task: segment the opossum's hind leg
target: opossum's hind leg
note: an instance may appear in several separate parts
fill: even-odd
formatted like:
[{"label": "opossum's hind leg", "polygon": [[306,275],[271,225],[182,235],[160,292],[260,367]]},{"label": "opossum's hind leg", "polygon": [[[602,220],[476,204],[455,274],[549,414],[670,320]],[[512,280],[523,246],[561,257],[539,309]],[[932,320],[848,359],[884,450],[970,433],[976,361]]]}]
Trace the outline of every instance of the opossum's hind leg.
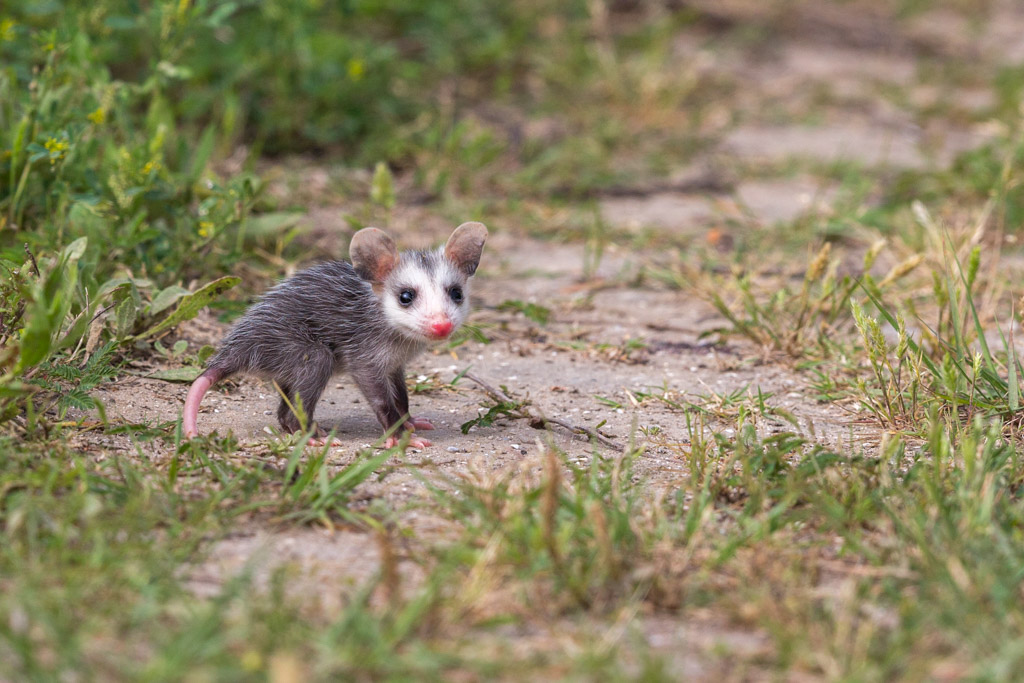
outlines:
[{"label": "opossum's hind leg", "polygon": [[293,416],[289,402],[294,402],[294,394],[290,385],[280,380],[275,380],[276,388],[282,395],[277,411],[277,415],[279,423],[286,432],[291,433],[297,430],[298,426],[298,421]]},{"label": "opossum's hind leg", "polygon": [[[290,434],[300,430],[299,420],[288,403],[296,407],[301,397],[302,408],[308,421],[312,422],[317,404],[333,372],[334,362],[333,356],[327,348],[313,350],[305,349],[297,359],[299,362],[286,377],[276,378],[277,383],[288,400],[281,399],[277,414],[282,429]],[[317,436],[323,431],[317,428]]]},{"label": "opossum's hind leg", "polygon": [[193,438],[198,436],[197,423],[198,413],[201,401],[206,392],[215,384],[228,374],[223,368],[210,367],[201,374],[192,384],[188,392],[183,409],[182,424],[183,431],[185,438]]}]

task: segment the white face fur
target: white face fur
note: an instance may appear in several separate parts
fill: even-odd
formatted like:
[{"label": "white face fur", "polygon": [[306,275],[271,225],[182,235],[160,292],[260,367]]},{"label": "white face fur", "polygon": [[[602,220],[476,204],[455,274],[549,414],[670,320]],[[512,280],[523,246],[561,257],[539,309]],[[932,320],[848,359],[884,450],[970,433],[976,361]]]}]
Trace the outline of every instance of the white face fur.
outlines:
[{"label": "white face fur", "polygon": [[410,338],[419,341],[438,341],[446,338],[463,323],[468,313],[468,278],[451,261],[444,257],[442,248],[431,252],[408,252],[403,254],[394,270],[387,276],[379,293],[384,314],[389,324]]}]

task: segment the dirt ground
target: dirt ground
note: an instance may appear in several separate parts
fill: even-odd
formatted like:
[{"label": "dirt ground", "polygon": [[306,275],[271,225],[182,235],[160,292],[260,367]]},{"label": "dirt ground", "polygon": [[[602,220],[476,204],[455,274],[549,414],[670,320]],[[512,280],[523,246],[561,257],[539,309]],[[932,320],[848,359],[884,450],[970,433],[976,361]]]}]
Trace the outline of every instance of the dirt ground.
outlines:
[{"label": "dirt ground", "polygon": [[[477,416],[487,398],[482,389],[464,377],[454,389],[446,385],[464,369],[530,403],[539,414],[592,429],[623,444],[633,436],[647,445],[639,472],[656,495],[677,485],[686,468],[674,446],[689,439],[684,415],[658,402],[635,403],[637,393],[661,392],[714,408],[728,395],[768,395],[767,404],[795,416],[796,427],[771,414],[758,418],[761,431],[792,429],[827,445],[871,452],[885,434],[849,405],[817,403],[807,377],[786,360],[745,342],[701,337],[701,333],[724,324],[714,309],[695,296],[637,276],[645,262],[665,256],[610,244],[591,277],[585,277],[586,247],[533,238],[517,231],[493,230],[472,289],[473,321],[493,340],[488,344],[470,341],[450,352],[426,352],[408,367],[409,375],[432,388],[411,396],[414,414],[433,419],[432,447],[407,453],[407,463],[430,463],[449,476],[529,464],[547,439],[575,459],[587,460],[595,449],[586,438],[559,427],[545,433],[520,420],[500,420],[462,435],[459,425]],[[713,30],[697,28],[679,34],[674,52],[680,66],[734,82],[734,97],[722,107],[747,113],[712,124],[712,143],[702,160],[679,173],[710,167],[730,180],[721,191],[678,192],[664,188],[597,198],[597,207],[607,224],[626,231],[648,229],[704,242],[724,232],[755,231],[810,215],[829,215],[839,184],[809,171],[767,173],[797,161],[826,164],[849,160],[883,172],[945,166],[957,152],[978,145],[993,133],[982,124],[963,124],[958,114],[991,106],[995,94],[979,86],[951,95],[922,80],[917,60],[934,53],[1007,65],[1024,59],[1024,4],[994,2],[990,20],[975,24],[960,14],[936,9],[897,26],[853,3],[799,3],[787,16],[771,18],[754,2],[705,3],[727,23],[760,17],[779,35],[768,55],[740,44],[719,44]],[[349,529],[281,529],[253,524],[219,542],[193,576],[197,592],[214,591],[225,578],[251,564],[267,572],[285,562],[295,567],[294,591],[306,591],[326,611],[338,610],[344,595],[379,570],[379,549],[373,535]],[[640,632],[653,649],[670,657],[681,676],[712,678],[724,652],[749,660],[770,646],[765,633],[732,630],[711,615],[685,623],[663,616],[639,616]],[[239,457],[265,453],[277,401],[271,387],[251,378],[208,393],[199,421],[201,431],[233,432],[240,440]],[[178,420],[187,386],[128,375],[97,394],[111,418],[140,422]],[[379,427],[362,398],[345,377],[336,378],[319,404],[317,420],[338,432],[342,445],[331,449],[332,462],[341,467],[379,436]],[[404,468],[363,485],[360,498],[382,500],[399,514],[399,523],[425,538],[444,537],[443,525],[416,502],[428,496],[422,484]],[[391,228],[403,247],[437,244],[451,227],[419,206],[399,206]],[[344,244],[350,233],[343,206],[310,206],[311,231],[319,238]],[[195,346],[221,338],[228,328],[205,313],[175,333]],[[546,648],[553,632],[567,629],[583,639],[590,627],[555,623],[508,635],[514,642]],[[546,326],[498,306],[508,300],[540,304],[553,312]],[[923,125],[914,112],[942,96],[950,112]],[[825,91],[829,103],[811,120],[801,114]],[[170,446],[147,445],[146,455],[156,460],[170,458]],[[131,449],[127,436],[104,436],[108,446]],[[419,568],[403,564],[401,570],[413,578]]]}]

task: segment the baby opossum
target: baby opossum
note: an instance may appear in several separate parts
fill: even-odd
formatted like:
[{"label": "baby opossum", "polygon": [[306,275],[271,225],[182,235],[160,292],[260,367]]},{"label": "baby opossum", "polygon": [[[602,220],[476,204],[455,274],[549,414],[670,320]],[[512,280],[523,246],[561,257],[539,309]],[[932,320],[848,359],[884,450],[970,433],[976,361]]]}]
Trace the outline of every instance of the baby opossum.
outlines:
[{"label": "baby opossum", "polygon": [[[446,340],[464,321],[468,312],[468,280],[476,271],[488,233],[483,223],[466,222],[454,230],[444,247],[433,251],[410,251],[399,254],[391,237],[376,228],[363,228],[353,236],[350,246],[351,264],[343,261],[326,262],[297,273],[267,292],[235,325],[219,350],[210,358],[206,370],[191,384],[183,410],[183,432],[188,439],[196,436],[199,404],[209,388],[225,377],[242,371],[273,379],[293,406],[299,396],[305,413],[311,418],[331,375],[344,371],[350,374],[386,431],[404,418],[405,429],[434,429],[428,419],[408,417],[408,397],[405,382],[405,364],[431,341]],[[299,421],[283,398],[276,413],[283,430],[290,433],[299,430]],[[420,449],[431,442],[412,434],[409,444]],[[327,432],[318,426],[313,443],[321,444]],[[396,433],[385,441],[385,448],[398,444],[400,434]]]}]

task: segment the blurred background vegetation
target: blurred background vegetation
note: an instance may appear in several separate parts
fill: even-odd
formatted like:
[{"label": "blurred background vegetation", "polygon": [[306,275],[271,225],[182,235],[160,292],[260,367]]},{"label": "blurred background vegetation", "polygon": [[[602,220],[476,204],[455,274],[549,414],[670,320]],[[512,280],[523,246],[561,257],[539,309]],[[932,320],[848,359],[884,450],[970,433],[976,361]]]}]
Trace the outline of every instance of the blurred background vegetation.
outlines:
[{"label": "blurred background vegetation", "polygon": [[[564,40],[584,11],[581,3],[469,1],[414,3],[395,1],[315,2],[306,0],[129,2],[61,2],[27,0],[7,6],[0,29],[0,133],[0,204],[5,256],[20,263],[23,240],[34,249],[54,250],[78,236],[91,236],[93,254],[104,244],[98,277],[124,267],[164,284],[212,274],[231,264],[230,248],[257,198],[259,181],[249,173],[216,174],[208,162],[230,156],[242,144],[250,161],[262,155],[308,152],[363,166],[383,159],[398,168],[425,151],[441,151],[453,133],[454,111],[468,102],[497,99],[522,86],[521,76],[537,57],[539,41]],[[556,22],[545,39],[540,28],[545,22]]]},{"label": "blurred background vegetation", "polygon": [[[59,352],[83,347],[87,357],[101,341],[129,341],[187,295],[183,286],[230,272],[258,240],[295,224],[293,215],[274,213],[277,204],[265,197],[256,162],[280,154],[305,153],[357,168],[384,162],[392,169],[415,169],[433,193],[450,184],[445,158],[458,154],[468,168],[480,168],[501,151],[486,131],[468,131],[460,121],[460,109],[480,101],[496,102],[539,85],[523,76],[541,77],[555,61],[560,79],[571,78],[574,62],[588,59],[578,33],[587,29],[583,2],[467,0],[433,3],[374,0],[169,1],[165,2],[28,0],[5,4],[0,19],[0,262],[6,274],[0,293],[0,326],[7,397],[25,398],[18,377]],[[109,306],[118,312],[102,330],[89,322]]]}]

